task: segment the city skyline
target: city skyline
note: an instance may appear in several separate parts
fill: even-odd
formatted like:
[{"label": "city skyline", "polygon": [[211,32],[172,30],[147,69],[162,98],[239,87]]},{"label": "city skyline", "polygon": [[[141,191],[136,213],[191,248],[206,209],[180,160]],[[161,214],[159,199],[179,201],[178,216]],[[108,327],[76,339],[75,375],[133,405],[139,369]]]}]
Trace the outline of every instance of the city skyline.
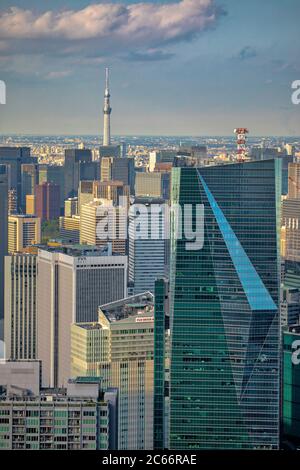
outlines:
[{"label": "city skyline", "polygon": [[[292,81],[299,79],[300,67],[297,51],[299,1],[289,0],[283,4],[278,0],[244,2],[240,6],[231,0],[197,0],[137,2],[114,0],[99,3],[82,0],[44,3],[42,8],[35,0],[26,2],[3,0],[0,12],[0,48],[1,78],[7,85],[7,104],[1,106],[0,133],[47,134],[102,134],[103,124],[102,108],[105,66],[111,69],[112,109],[112,135],[230,135],[237,125],[246,125],[253,135],[296,136],[300,134],[299,121],[299,106],[292,104]],[[278,41],[278,30],[283,33]],[[272,23],[268,20],[272,10]]]}]

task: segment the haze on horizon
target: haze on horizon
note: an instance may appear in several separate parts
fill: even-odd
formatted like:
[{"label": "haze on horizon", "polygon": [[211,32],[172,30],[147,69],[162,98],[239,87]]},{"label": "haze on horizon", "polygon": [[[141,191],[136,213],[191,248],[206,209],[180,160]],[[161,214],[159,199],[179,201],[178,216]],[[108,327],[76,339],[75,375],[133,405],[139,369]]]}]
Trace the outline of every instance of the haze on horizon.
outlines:
[{"label": "haze on horizon", "polygon": [[190,135],[221,136],[232,135],[234,127],[247,126],[252,135],[300,135],[300,107],[291,103],[291,83],[300,78],[299,31],[300,2],[296,0],[247,0],[240,2],[233,0],[174,0],[139,2],[107,0],[98,3],[84,0],[45,0],[42,4],[37,0],[2,0],[0,11],[0,79],[5,81],[7,86],[7,105],[0,105],[0,133],[53,134],[102,134],[102,114],[105,66],[110,66],[111,73],[112,135]]}]

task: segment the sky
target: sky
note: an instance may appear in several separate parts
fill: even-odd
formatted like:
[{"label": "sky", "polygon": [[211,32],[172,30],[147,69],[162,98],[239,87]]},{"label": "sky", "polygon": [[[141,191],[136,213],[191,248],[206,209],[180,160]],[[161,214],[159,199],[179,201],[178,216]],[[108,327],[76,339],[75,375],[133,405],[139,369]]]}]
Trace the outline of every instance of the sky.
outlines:
[{"label": "sky", "polygon": [[105,67],[110,67],[112,133],[118,135],[232,135],[234,127],[248,127],[252,135],[300,136],[300,106],[291,103],[292,82],[300,79],[300,0],[153,0],[145,1],[105,0],[94,2],[83,0],[0,0],[0,80],[5,80],[7,93],[6,104],[0,104],[0,133],[57,134],[102,134],[102,110]]}]

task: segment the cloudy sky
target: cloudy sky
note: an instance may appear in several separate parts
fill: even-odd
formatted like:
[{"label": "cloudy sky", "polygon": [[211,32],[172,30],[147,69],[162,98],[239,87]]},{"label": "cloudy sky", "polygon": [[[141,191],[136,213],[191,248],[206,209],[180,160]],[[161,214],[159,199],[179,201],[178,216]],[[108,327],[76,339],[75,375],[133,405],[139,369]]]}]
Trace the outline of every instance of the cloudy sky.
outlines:
[{"label": "cloudy sky", "polygon": [[300,32],[299,28],[300,0],[151,0],[142,2],[125,0],[105,0],[94,2],[83,0],[0,0],[0,78],[7,84],[7,105],[0,105],[0,133],[66,134],[71,133],[93,134],[100,133],[102,126],[102,103],[104,72],[106,66],[111,67],[112,125],[114,134],[231,135],[234,127],[247,126],[253,135],[300,135],[300,107],[291,103],[291,83],[300,78]]}]

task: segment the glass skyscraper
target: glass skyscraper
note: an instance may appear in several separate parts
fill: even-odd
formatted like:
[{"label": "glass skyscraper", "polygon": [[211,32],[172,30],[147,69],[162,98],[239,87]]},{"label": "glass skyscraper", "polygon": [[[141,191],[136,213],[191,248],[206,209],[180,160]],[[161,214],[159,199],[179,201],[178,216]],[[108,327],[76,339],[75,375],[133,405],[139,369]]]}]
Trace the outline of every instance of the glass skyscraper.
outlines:
[{"label": "glass skyscraper", "polygon": [[[171,328],[170,410],[170,449],[277,449],[279,444],[279,380],[280,376],[279,331],[279,236],[281,180],[281,162],[277,159],[201,168],[174,168],[172,176],[172,203],[180,205],[183,211],[185,204],[204,204],[204,243],[202,248],[197,250],[190,249],[184,234],[184,218],[180,221],[176,215],[171,222],[170,324]],[[174,235],[181,227],[184,236],[180,239]],[[196,223],[194,210],[192,220],[194,228]]]}]

